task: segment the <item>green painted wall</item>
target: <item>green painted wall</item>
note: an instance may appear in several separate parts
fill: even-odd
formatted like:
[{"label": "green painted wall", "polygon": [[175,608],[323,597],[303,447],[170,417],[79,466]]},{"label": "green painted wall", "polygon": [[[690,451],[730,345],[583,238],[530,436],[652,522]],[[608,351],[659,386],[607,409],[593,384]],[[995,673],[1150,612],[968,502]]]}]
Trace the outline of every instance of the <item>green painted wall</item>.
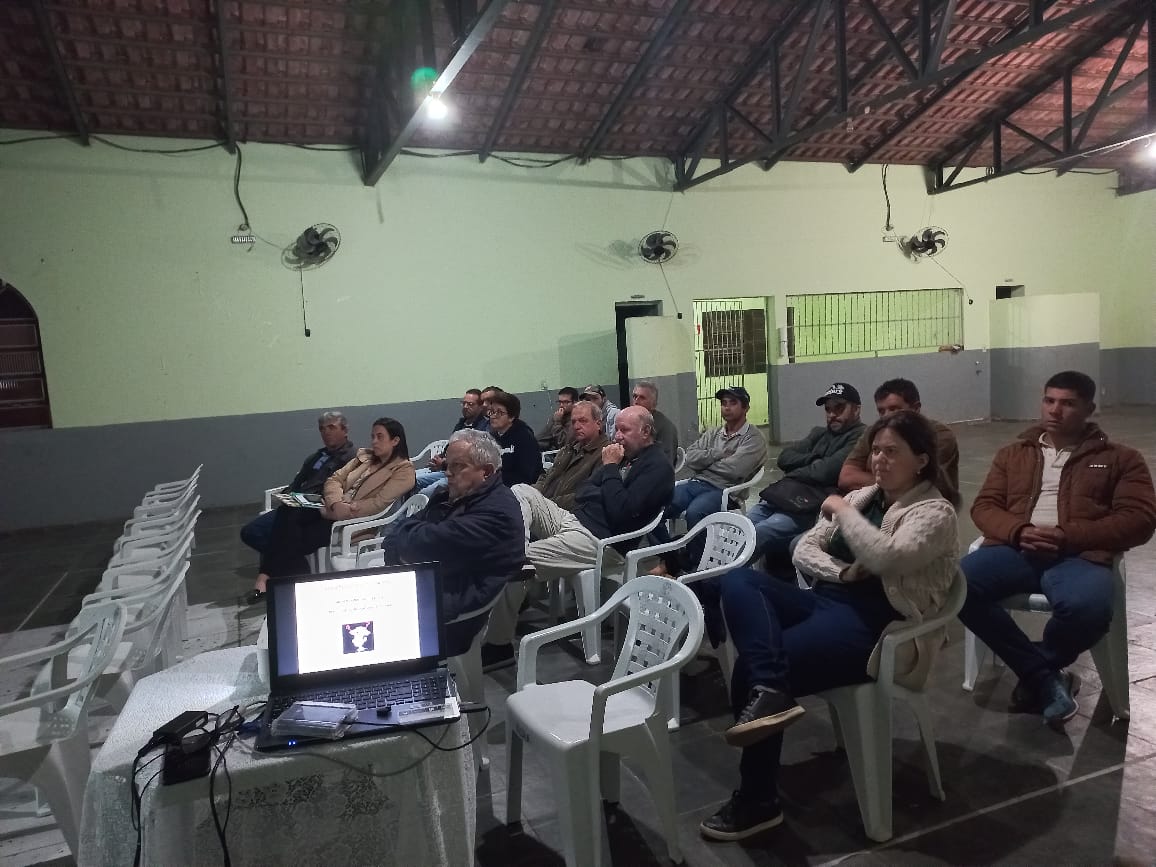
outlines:
[{"label": "green painted wall", "polygon": [[[280,246],[316,220],[339,225],[345,244],[331,264],[303,275],[312,338],[302,336],[298,275],[280,266],[278,249],[259,242],[251,252],[227,242],[241,219],[232,198],[233,159],[221,150],[169,158],[59,141],[4,148],[0,172],[0,276],[22,291],[39,313],[55,423],[62,427],[450,397],[466,386],[496,382],[516,391],[615,379],[613,303],[640,294],[673,307],[659,270],[632,259],[629,251],[644,232],[667,223],[684,245],[665,273],[689,331],[693,298],[796,294],[955,285],[933,262],[910,263],[879,238],[884,214],[878,171],[869,167],[852,176],[839,166],[785,163],[768,173],[746,168],[670,200],[668,163],[642,160],[529,170],[470,159],[400,158],[374,190],[361,185],[350,154],[308,152],[276,146],[246,145],[241,191],[256,232]],[[964,310],[967,347],[988,345],[988,298],[1005,278],[1035,293],[1099,292],[1102,296],[1103,346],[1156,346],[1156,317],[1134,315],[1143,304],[1151,311],[1156,192],[1115,199],[1110,176],[1018,177],[934,198],[925,197],[920,170],[896,167],[889,176],[895,226],[902,234],[931,223],[950,231],[950,247],[937,259],[967,287],[977,302]]]}]

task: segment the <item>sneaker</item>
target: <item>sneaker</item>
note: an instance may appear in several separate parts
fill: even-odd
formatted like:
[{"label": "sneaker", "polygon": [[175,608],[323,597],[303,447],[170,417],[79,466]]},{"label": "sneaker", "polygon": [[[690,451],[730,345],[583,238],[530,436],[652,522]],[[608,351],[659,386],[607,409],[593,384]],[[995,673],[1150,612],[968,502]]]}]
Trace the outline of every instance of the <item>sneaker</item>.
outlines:
[{"label": "sneaker", "polygon": [[482,664],[482,672],[487,673],[509,667],[514,665],[516,661],[515,651],[512,644],[501,644],[483,643],[481,650]]},{"label": "sneaker", "polygon": [[756,686],[752,689],[749,703],[743,710],[735,724],[726,731],[725,736],[727,743],[733,746],[744,747],[754,744],[780,731],[803,715],[805,711],[794,699],[782,692],[763,686]]},{"label": "sneaker", "polygon": [[728,801],[714,814],[700,823],[700,833],[705,839],[719,841],[738,841],[778,826],[783,822],[782,812],[777,803],[773,801],[757,801],[745,798],[737,790]]},{"label": "sneaker", "polygon": [[1079,678],[1072,672],[1062,672],[1057,675],[1049,675],[1040,688],[1040,703],[1044,720],[1049,726],[1058,727],[1075,716],[1078,710],[1078,704],[1073,696],[1079,692]]},{"label": "sneaker", "polygon": [[244,604],[247,606],[255,605],[263,602],[267,592],[263,590],[254,589],[244,596]]},{"label": "sneaker", "polygon": [[[1040,714],[1043,710],[1039,689],[1034,689],[1020,679],[1012,692],[1009,710],[1015,713],[1029,713]],[[1077,675],[1069,671],[1061,671],[1059,676],[1073,699],[1080,691],[1081,681]]]}]

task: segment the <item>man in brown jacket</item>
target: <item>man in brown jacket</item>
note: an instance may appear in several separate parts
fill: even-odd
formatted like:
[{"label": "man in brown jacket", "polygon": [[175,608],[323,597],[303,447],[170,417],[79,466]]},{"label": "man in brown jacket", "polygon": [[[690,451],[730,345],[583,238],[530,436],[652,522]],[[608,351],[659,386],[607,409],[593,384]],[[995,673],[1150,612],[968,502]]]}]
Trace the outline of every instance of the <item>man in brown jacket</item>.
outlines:
[{"label": "man in brown jacket", "polygon": [[[599,407],[591,401],[581,401],[574,405],[570,417],[573,440],[559,450],[550,469],[531,488],[566,511],[574,511],[576,491],[592,474],[601,463],[601,449],[610,442],[602,431],[602,413]],[[514,491],[521,501],[527,499],[527,485],[515,485]]]},{"label": "man in brown jacket", "polygon": [[[1013,708],[1041,713],[1047,723],[1058,726],[1076,714],[1079,682],[1074,673],[1062,670],[1105,635],[1113,615],[1113,558],[1149,540],[1156,529],[1156,494],[1148,467],[1137,450],[1110,442],[1096,424],[1087,421],[1094,411],[1095,382],[1083,373],[1068,370],[1055,375],[1045,384],[1040,425],[1027,430],[998,453],[970,512],[984,539],[983,546],[960,561],[968,583],[968,596],[959,619],[1009,665],[1020,679],[1012,696]],[[1013,594],[1044,593],[1053,609],[1041,642],[1032,643],[999,602]]]}]

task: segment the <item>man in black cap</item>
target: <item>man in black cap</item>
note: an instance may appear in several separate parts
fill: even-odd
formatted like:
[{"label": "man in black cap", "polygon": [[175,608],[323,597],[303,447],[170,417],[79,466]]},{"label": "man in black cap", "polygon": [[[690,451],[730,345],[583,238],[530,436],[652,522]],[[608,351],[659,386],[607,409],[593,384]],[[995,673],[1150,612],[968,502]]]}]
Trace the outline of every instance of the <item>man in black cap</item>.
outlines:
[{"label": "man in black cap", "polygon": [[[668,519],[685,514],[688,529],[708,515],[720,511],[723,489],[747,481],[763,466],[767,452],[767,444],[761,432],[747,420],[751,397],[743,386],[728,386],[716,392],[724,424],[705,432],[686,450],[684,466],[692,471],[692,478],[676,483],[673,499],[665,514]],[[662,524],[655,534],[661,540],[666,534]]]},{"label": "man in black cap", "polygon": [[763,553],[779,557],[787,552],[792,539],[809,529],[816,522],[822,501],[831,493],[836,493],[839,474],[845,459],[865,429],[860,417],[861,401],[858,391],[848,383],[835,382],[816,401],[816,405],[824,408],[827,425],[814,428],[804,439],[783,449],[777,463],[785,476],[760,492],[760,502],[747,513],[756,528],[756,557]]}]

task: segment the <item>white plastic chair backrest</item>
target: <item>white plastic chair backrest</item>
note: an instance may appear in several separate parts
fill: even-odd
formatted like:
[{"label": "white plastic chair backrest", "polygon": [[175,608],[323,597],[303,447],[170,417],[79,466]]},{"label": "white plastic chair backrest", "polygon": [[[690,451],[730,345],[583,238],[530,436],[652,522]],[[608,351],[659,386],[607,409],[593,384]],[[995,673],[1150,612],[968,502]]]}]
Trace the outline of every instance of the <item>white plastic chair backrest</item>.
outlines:
[{"label": "white plastic chair backrest", "polygon": [[[427,495],[418,493],[412,496],[403,503],[401,507],[378,522],[379,528],[383,528],[402,519],[416,514],[424,509],[428,505],[429,499]],[[381,543],[381,534],[359,542],[354,552],[357,559],[356,568],[370,568],[382,565],[380,561],[362,563],[361,559],[363,555],[368,557],[380,551]]]},{"label": "white plastic chair backrest", "polygon": [[685,465],[686,449],[680,446],[676,451],[676,458],[674,467],[674,471],[676,474],[682,471]]},{"label": "white plastic chair backrest", "polygon": [[428,444],[415,456],[410,459],[414,466],[420,468],[431,459],[441,455],[444,451],[448,444],[448,439],[434,440]]},{"label": "white plastic chair backrest", "polygon": [[751,490],[759,484],[765,475],[765,467],[760,467],[755,474],[743,483],[725,488],[721,505],[724,511],[730,508],[730,499],[737,499],[740,503],[745,502]]},{"label": "white plastic chair backrest", "polygon": [[753,556],[756,545],[756,533],[753,523],[744,515],[728,512],[710,514],[701,522],[706,525],[706,537],[704,550],[697,566],[696,573],[709,571],[713,575],[723,570],[743,565]]},{"label": "white plastic chair backrest", "polygon": [[[125,607],[115,603],[80,610],[77,620],[78,628],[76,633],[51,646],[0,659],[0,669],[26,666],[38,662],[49,661],[53,671],[52,688],[0,705],[0,722],[4,715],[35,707],[42,707],[46,713],[39,730],[39,737],[43,741],[64,739],[74,734],[94,691],[97,679],[111,663],[120,643],[126,619]],[[89,642],[90,648],[85,660],[85,670],[74,680],[66,683],[68,659],[72,649]]]},{"label": "white plastic chair backrest", "polygon": [[188,526],[179,535],[149,544],[144,539],[137,545],[127,545],[114,554],[104,570],[102,580],[120,575],[147,576],[152,573],[167,568],[170,563],[189,558],[195,539],[195,526]]},{"label": "white plastic chair backrest", "polygon": [[967,552],[969,554],[974,552],[978,550],[983,544],[985,540],[983,536],[981,535],[974,540],[969,546]]},{"label": "white plastic chair backrest", "polygon": [[[602,608],[614,610],[625,606],[629,611],[629,622],[611,681],[651,668],[676,657],[683,658],[697,652],[703,633],[703,615],[701,605],[692,591],[683,584],[660,576],[643,575],[629,581],[617,590]],[[654,712],[662,681],[660,677],[635,688],[646,691],[650,708]]]},{"label": "white plastic chair backrest", "polygon": [[198,507],[200,498],[199,493],[183,505],[181,509],[169,515],[161,517],[140,519],[141,520],[129,519],[125,524],[123,533],[115,548],[129,539],[164,533],[176,528],[184,527],[196,520],[199,515]]},{"label": "white plastic chair backrest", "polygon": [[[957,565],[954,576],[943,605],[939,611],[925,618],[920,622],[898,627],[892,631],[884,634],[881,640],[883,651],[880,656],[880,668],[877,680],[886,690],[895,691],[894,676],[895,649],[902,644],[948,623],[958,615],[966,599],[967,591],[967,580],[962,570]],[[922,691],[925,685],[914,691]]]},{"label": "white plastic chair backrest", "polygon": [[541,456],[541,461],[543,469],[547,470],[551,468],[557,455],[560,450],[558,449],[542,451]]},{"label": "white plastic chair backrest", "polygon": [[157,655],[175,600],[184,583],[189,566],[187,561],[180,564],[171,574],[149,586],[146,591],[120,597],[115,600],[128,609],[129,615],[124,626],[123,639],[132,642],[134,649],[130,666],[136,668]]},{"label": "white plastic chair backrest", "polygon": [[391,514],[387,515],[386,524],[392,523],[403,518],[409,517],[416,514],[422,510],[428,505],[429,499],[428,495],[419,493],[413,495],[401,504],[400,508]]}]

